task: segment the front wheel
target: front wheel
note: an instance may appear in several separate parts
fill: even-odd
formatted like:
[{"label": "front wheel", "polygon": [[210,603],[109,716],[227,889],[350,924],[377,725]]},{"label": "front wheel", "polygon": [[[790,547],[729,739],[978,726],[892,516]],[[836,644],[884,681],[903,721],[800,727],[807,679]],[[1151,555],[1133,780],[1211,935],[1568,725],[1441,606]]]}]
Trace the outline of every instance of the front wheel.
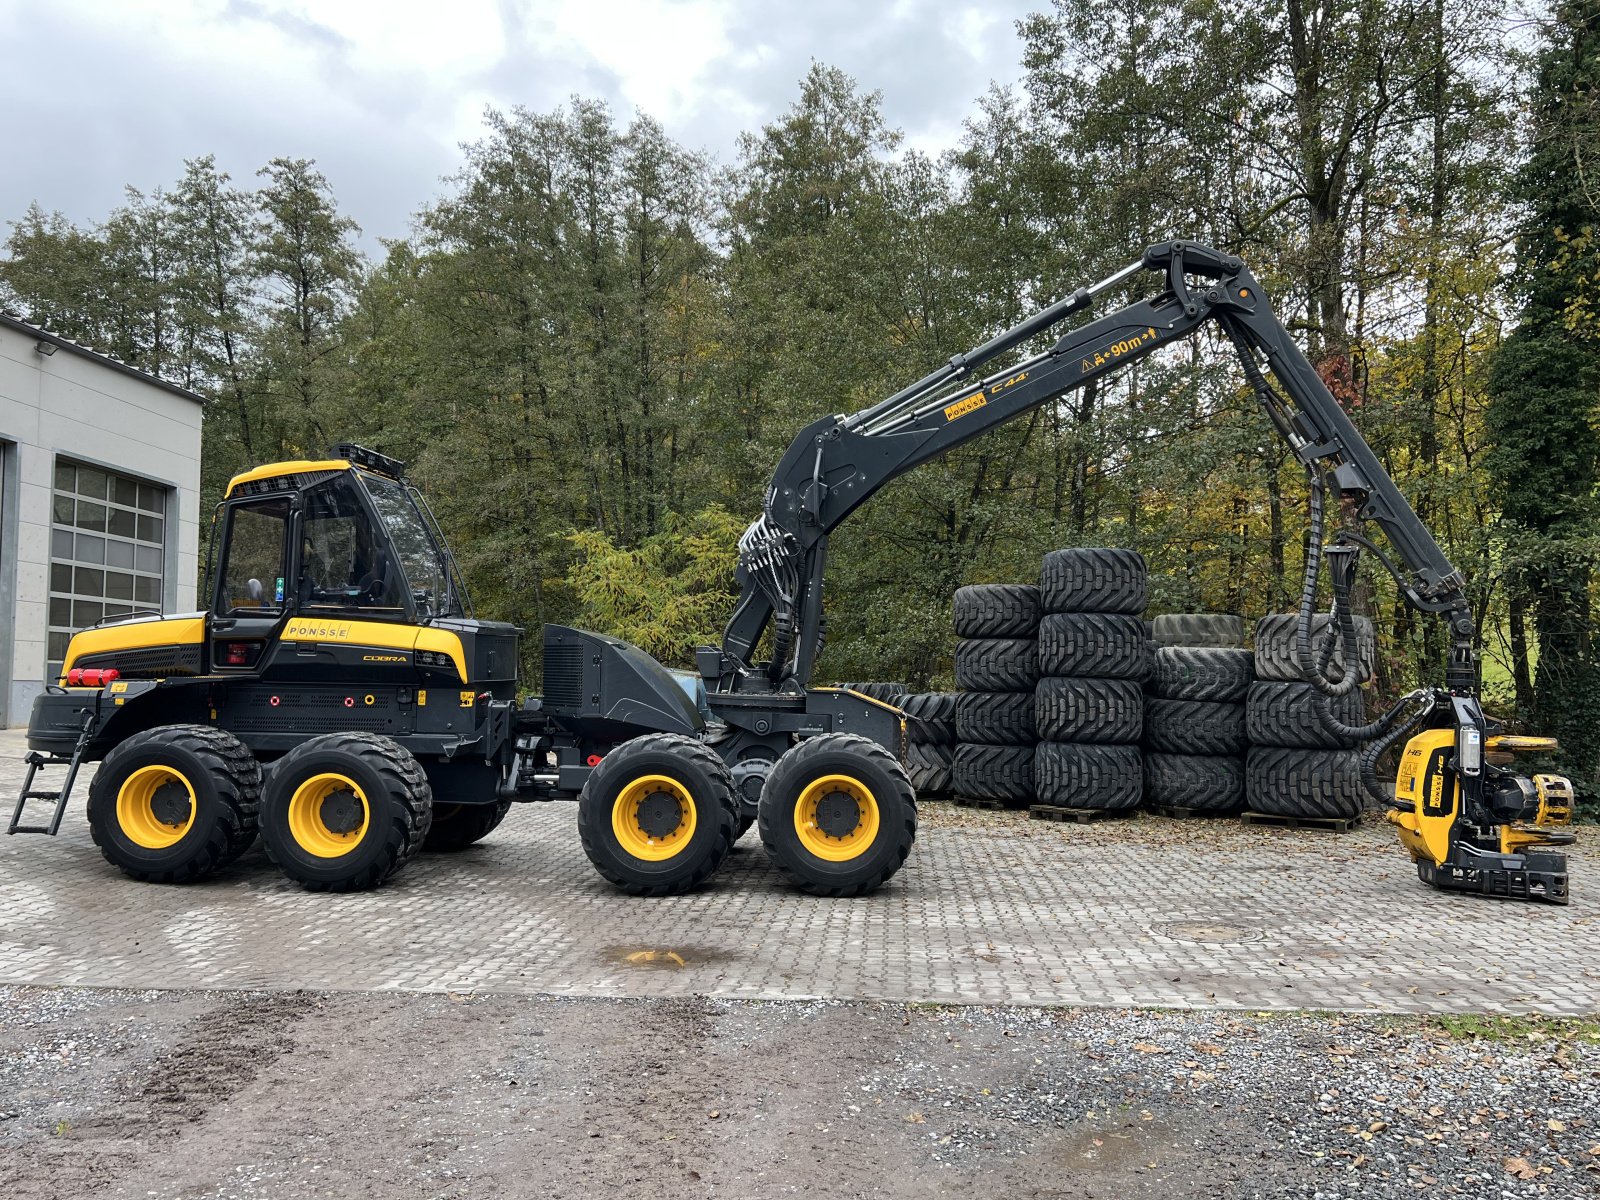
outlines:
[{"label": "front wheel", "polygon": [[712,750],[694,739],[676,735],[650,734],[627,741],[608,752],[586,781],[578,802],[579,835],[586,853],[603,878],[633,895],[663,896],[686,892],[707,880],[725,860],[737,835],[738,809],[734,782],[724,761]]},{"label": "front wheel", "polygon": [[831,896],[853,896],[871,893],[896,873],[908,857],[915,838],[917,818],[914,794],[903,767],[880,744],[856,734],[829,734],[806,739],[784,754],[775,765],[762,792],[759,819],[761,839],[780,872],[806,892]]},{"label": "front wheel", "polygon": [[432,823],[432,791],[421,766],[407,750],[392,739],[374,734],[346,732],[318,736],[293,749],[275,763],[262,805],[261,835],[270,858],[286,875],[311,891],[347,892],[375,888],[408,861],[423,845]]}]

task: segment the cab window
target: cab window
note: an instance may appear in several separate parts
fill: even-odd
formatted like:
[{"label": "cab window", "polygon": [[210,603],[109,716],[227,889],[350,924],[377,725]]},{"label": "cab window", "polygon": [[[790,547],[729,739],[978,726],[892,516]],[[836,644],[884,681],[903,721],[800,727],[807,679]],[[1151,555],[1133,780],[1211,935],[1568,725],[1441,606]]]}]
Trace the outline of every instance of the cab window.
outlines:
[{"label": "cab window", "polygon": [[406,614],[401,572],[382,530],[375,528],[360,494],[347,477],[340,476],[308,490],[304,495],[300,557],[299,606],[301,612],[359,612],[364,618],[403,619]]},{"label": "cab window", "polygon": [[229,513],[226,559],[224,563],[218,611],[230,615],[270,615],[282,612],[285,604],[285,568],[289,514],[289,501],[282,497],[232,507]]}]

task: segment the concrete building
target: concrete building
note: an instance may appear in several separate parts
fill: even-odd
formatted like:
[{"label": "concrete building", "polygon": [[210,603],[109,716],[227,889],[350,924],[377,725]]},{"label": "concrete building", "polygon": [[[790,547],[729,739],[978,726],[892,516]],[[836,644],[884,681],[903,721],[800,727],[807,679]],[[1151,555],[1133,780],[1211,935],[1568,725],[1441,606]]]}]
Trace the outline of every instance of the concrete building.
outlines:
[{"label": "concrete building", "polygon": [[202,401],[199,396],[10,315],[0,312],[0,726],[26,724],[34,695],[55,679],[72,631],[139,610],[186,611],[196,607]]}]

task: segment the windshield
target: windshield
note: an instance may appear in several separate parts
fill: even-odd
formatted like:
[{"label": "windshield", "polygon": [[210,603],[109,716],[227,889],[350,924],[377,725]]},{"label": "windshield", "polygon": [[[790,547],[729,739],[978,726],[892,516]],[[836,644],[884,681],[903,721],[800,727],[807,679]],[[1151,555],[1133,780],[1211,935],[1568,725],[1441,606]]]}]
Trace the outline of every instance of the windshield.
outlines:
[{"label": "windshield", "polygon": [[299,607],[301,612],[359,610],[363,616],[394,620],[405,618],[404,579],[399,565],[392,561],[385,539],[375,531],[358,489],[345,476],[338,476],[309,489],[304,496],[300,560]]},{"label": "windshield", "polygon": [[402,484],[363,472],[360,476],[389,534],[412,595],[419,609],[426,616],[465,615],[462,598],[447,556],[431,534],[409,492]]}]

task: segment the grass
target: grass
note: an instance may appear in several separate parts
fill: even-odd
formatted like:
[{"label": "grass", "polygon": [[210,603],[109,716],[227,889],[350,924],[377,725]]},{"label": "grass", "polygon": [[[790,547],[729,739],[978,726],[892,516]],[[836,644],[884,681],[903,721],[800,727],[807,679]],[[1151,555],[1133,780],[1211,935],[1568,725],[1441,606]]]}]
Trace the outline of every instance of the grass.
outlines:
[{"label": "grass", "polygon": [[1551,1040],[1567,1043],[1581,1040],[1600,1042],[1600,1016],[1561,1018],[1532,1015],[1449,1014],[1425,1019],[1425,1027],[1436,1029],[1457,1040],[1483,1040],[1504,1043],[1529,1040]]}]

